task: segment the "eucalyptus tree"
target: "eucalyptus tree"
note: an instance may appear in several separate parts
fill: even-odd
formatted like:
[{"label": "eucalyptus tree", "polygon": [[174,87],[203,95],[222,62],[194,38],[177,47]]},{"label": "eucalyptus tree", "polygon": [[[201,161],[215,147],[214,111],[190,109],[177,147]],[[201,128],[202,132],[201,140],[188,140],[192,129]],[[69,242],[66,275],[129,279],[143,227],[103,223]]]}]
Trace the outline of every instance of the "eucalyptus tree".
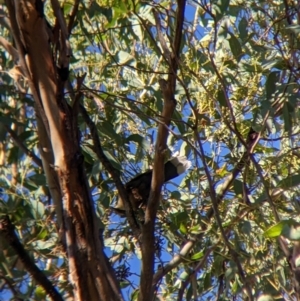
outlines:
[{"label": "eucalyptus tree", "polygon": [[[299,157],[299,6],[297,1],[185,1],[111,1],[5,0],[0,3],[1,38],[0,161],[1,166],[0,241],[0,271],[1,291],[5,300],[240,300],[296,300],[300,294],[299,281]],[[148,201],[138,208],[132,207],[130,196],[140,199],[139,190],[125,184],[139,174],[150,169],[152,178]],[[176,156],[186,156],[193,166],[182,175],[164,184],[164,163]],[[115,209],[118,199],[122,201],[125,211],[121,213]]]}]

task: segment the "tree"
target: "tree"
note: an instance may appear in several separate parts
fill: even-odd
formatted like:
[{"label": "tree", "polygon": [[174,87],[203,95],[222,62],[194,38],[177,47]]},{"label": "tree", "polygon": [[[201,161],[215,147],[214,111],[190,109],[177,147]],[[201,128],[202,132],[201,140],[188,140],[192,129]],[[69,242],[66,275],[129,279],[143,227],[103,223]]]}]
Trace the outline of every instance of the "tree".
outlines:
[{"label": "tree", "polygon": [[[294,300],[300,297],[299,260],[299,157],[299,33],[298,4],[294,1],[156,1],[76,1],[6,0],[1,6],[1,87],[0,130],[1,197],[0,214],[0,271],[1,289],[5,299],[20,300],[167,300]],[[146,208],[136,211],[131,206],[125,185],[132,177],[153,167],[151,191]],[[189,157],[193,167],[183,176],[164,185],[163,164],[176,152]],[[116,216],[111,208],[119,195],[123,199],[127,217]]]}]

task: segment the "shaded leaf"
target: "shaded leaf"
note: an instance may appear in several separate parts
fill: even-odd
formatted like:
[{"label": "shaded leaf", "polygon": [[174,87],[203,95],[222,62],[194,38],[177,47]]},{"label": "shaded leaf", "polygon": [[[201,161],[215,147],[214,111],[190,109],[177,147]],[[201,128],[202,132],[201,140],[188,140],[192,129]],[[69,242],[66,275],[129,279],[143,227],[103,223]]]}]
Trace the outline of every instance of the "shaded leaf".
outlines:
[{"label": "shaded leaf", "polygon": [[266,95],[268,100],[272,99],[274,97],[273,93],[274,94],[276,90],[276,83],[278,82],[280,74],[278,71],[272,71],[268,76],[266,83]]},{"label": "shaded leaf", "polygon": [[282,180],[278,183],[278,188],[282,188],[286,189],[291,188],[300,184],[300,174],[296,174],[294,175],[288,176],[288,177]]}]

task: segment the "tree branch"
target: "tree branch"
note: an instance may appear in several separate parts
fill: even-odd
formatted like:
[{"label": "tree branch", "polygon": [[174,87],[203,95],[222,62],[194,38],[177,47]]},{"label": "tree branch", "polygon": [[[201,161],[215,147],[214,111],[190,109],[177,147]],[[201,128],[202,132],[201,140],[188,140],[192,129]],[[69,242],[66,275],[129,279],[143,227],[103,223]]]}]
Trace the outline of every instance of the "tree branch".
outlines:
[{"label": "tree branch", "polygon": [[22,245],[14,231],[15,227],[11,222],[8,216],[6,216],[0,219],[0,232],[17,254],[24,265],[25,269],[29,272],[38,284],[42,286],[45,291],[50,297],[54,301],[63,301],[63,299],[56,289],[45,275],[34,263],[31,258]]},{"label": "tree branch", "polygon": [[14,62],[17,62],[19,57],[18,51],[13,47],[11,43],[10,43],[5,39],[2,37],[0,37],[0,45],[2,45],[2,46],[12,57]]},{"label": "tree branch", "polygon": [[195,240],[190,240],[185,243],[185,244],[181,249],[179,253],[180,254],[175,255],[169,263],[163,267],[162,267],[157,271],[153,277],[153,283],[152,281],[153,289],[154,290],[157,284],[161,279],[163,277],[170,271],[174,268],[178,266],[183,260],[184,257],[187,256],[187,255],[194,246],[196,242]]},{"label": "tree branch", "polygon": [[33,152],[29,150],[19,138],[18,136],[9,126],[5,125],[4,126],[5,128],[12,138],[17,146],[28,156],[33,160],[35,164],[36,164],[40,167],[43,167],[41,159],[36,156]]},{"label": "tree branch", "polygon": [[73,8],[69,17],[69,22],[67,26],[68,30],[68,36],[70,36],[77,14],[80,2],[82,1],[80,0],[76,0],[73,6]]},{"label": "tree branch", "polygon": [[185,0],[178,0],[178,4],[176,16],[177,21],[173,46],[173,52],[170,59],[169,76],[167,82],[161,79],[160,84],[164,100],[163,112],[161,120],[166,126],[159,123],[157,139],[155,150],[154,166],[153,170],[150,195],[145,213],[145,222],[142,228],[142,244],[141,248],[142,254],[142,261],[141,286],[139,297],[139,301],[151,300],[154,293],[152,286],[154,267],[154,248],[155,240],[154,235],[156,214],[159,203],[161,189],[164,179],[163,167],[165,158],[165,152],[167,148],[167,142],[168,132],[167,128],[170,124],[172,116],[176,106],[176,101],[174,96],[175,92],[176,80],[178,65],[178,58],[180,47],[184,17],[185,5]]}]

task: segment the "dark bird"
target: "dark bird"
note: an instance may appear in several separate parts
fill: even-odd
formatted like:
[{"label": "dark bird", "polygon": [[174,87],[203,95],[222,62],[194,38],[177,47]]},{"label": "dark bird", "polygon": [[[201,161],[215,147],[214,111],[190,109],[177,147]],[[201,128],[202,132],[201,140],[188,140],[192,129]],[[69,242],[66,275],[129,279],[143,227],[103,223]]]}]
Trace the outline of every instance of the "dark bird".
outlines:
[{"label": "dark bird", "polygon": [[[138,175],[125,184],[125,187],[128,193],[130,201],[134,210],[136,210],[147,203],[149,196],[151,187],[152,175],[152,170],[150,170]],[[164,168],[164,183],[165,183],[174,178],[175,178],[189,169],[191,165],[191,161],[187,160],[186,156],[180,156],[178,157],[174,157],[165,163]],[[111,208],[117,213],[122,213],[125,211],[125,207],[121,198],[118,199],[116,206]]]}]

